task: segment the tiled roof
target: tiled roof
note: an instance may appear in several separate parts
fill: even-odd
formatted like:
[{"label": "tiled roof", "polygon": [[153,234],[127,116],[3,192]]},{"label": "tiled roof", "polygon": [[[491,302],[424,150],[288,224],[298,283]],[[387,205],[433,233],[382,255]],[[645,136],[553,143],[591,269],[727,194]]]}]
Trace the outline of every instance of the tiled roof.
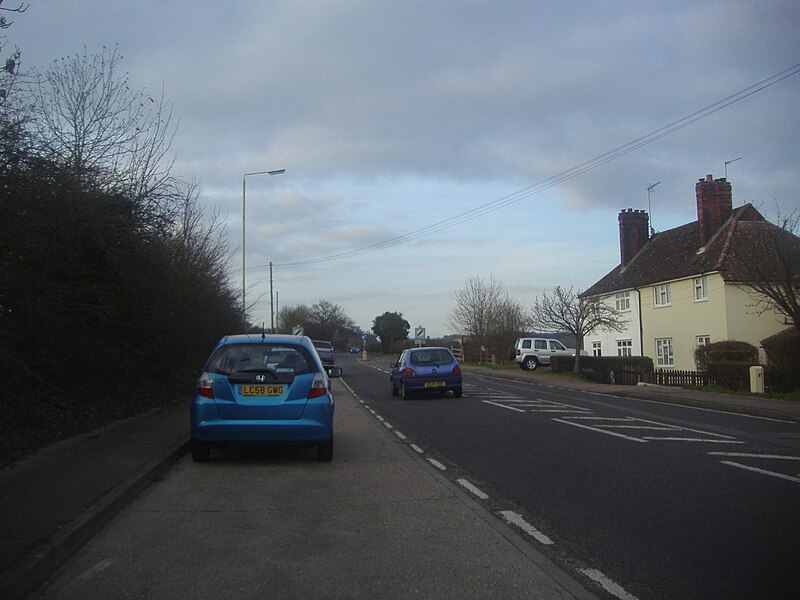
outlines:
[{"label": "tiled roof", "polygon": [[731,216],[720,228],[702,250],[698,238],[698,222],[694,222],[655,234],[626,266],[619,265],[581,294],[582,297],[603,294],[686,278],[707,273],[720,271],[726,280],[737,280],[729,258],[734,249],[744,255],[753,244],[763,243],[764,237],[787,234],[781,228],[769,222],[749,203],[734,210]]}]

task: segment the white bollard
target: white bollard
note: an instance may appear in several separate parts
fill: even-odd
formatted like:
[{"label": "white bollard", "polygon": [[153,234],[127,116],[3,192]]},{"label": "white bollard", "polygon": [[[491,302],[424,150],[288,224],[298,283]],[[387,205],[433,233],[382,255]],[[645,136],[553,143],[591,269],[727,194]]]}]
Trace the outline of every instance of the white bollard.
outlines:
[{"label": "white bollard", "polygon": [[752,366],[750,369],[750,392],[754,394],[761,394],[765,393],[764,370],[762,366]]}]

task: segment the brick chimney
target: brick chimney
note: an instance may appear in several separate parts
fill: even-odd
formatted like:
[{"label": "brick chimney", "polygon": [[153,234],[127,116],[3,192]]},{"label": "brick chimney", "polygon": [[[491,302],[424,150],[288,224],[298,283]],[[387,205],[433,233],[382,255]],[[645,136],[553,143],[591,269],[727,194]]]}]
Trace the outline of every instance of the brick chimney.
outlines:
[{"label": "brick chimney", "polygon": [[629,209],[620,211],[618,219],[620,239],[620,251],[621,263],[623,267],[627,265],[649,240],[648,232],[649,220],[646,211],[642,210]]},{"label": "brick chimney", "polygon": [[731,184],[724,178],[714,180],[710,173],[705,179],[700,179],[696,185],[696,196],[699,238],[698,242],[701,247],[705,246],[732,214],[732,197]]}]

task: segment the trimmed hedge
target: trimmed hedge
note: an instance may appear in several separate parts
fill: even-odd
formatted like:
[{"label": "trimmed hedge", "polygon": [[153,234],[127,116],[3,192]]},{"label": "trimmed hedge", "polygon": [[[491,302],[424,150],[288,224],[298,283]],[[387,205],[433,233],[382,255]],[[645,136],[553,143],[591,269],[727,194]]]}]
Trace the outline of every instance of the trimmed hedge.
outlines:
[{"label": "trimmed hedge", "polygon": [[749,368],[759,364],[757,348],[750,343],[738,341],[722,341],[699,347],[695,352],[695,360],[698,370],[706,372],[722,386],[735,391],[747,391],[749,387]]},{"label": "trimmed hedge", "polygon": [[758,365],[758,348],[746,342],[729,340],[727,341],[721,341],[698,347],[695,353],[695,363],[698,370],[703,371],[707,371],[713,363],[720,362],[744,362],[754,365]]},{"label": "trimmed hedge", "polygon": [[768,369],[774,373],[776,378],[780,381],[784,392],[800,389],[800,370],[798,366],[800,362],[800,333],[795,329],[790,329],[761,341],[767,357]]}]

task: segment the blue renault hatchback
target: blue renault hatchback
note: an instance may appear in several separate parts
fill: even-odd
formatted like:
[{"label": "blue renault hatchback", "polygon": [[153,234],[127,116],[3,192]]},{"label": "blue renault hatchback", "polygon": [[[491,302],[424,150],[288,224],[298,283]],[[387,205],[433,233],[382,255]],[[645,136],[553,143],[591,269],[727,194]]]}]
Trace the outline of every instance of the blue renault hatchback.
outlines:
[{"label": "blue renault hatchback", "polygon": [[210,461],[212,448],[234,443],[302,442],[316,444],[317,460],[330,461],[333,455],[333,430],[334,400],[331,390],[330,377],[341,377],[341,368],[331,367],[325,369],[310,339],[298,336],[257,334],[227,336],[220,340],[202,369],[191,408],[191,455],[196,462]]},{"label": "blue renault hatchback", "polygon": [[401,395],[406,400],[419,393],[436,393],[443,395],[451,390],[455,398],[462,397],[462,379],[461,368],[451,351],[444,347],[421,347],[404,350],[391,369],[390,376],[391,392],[393,396]]}]

